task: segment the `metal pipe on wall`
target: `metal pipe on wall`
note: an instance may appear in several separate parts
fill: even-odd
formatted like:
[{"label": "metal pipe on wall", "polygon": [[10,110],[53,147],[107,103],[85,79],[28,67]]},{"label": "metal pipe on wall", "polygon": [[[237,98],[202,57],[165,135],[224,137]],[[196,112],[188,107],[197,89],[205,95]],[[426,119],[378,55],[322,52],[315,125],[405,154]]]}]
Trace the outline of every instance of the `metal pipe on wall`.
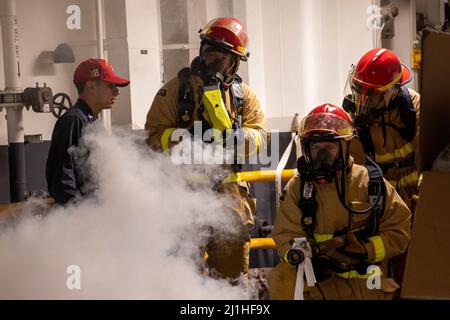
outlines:
[{"label": "metal pipe on wall", "polygon": [[103,59],[104,54],[103,39],[103,23],[102,4],[102,0],[96,0],[96,16],[97,46],[97,57],[101,59]]},{"label": "metal pipe on wall", "polygon": [[[104,59],[103,33],[103,19],[102,0],[96,0],[96,20],[97,42],[97,58]],[[111,110],[102,110],[101,116],[103,124],[108,132],[111,132]]]},{"label": "metal pipe on wall", "polygon": [[[25,200],[26,182],[25,147],[24,142],[23,107],[7,107],[7,120],[9,152],[10,180],[10,186],[11,202],[17,202]],[[3,0],[0,4],[0,18],[2,30],[3,52],[5,76],[5,91],[21,91],[20,74],[18,30],[15,0]]]}]

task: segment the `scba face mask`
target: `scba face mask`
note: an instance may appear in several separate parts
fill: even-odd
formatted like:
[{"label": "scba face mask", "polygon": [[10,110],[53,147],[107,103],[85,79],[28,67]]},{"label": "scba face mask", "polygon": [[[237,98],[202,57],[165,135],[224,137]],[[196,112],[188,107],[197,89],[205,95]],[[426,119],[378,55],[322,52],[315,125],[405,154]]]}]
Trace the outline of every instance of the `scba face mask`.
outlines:
[{"label": "scba face mask", "polygon": [[358,128],[362,129],[366,128],[370,125],[371,121],[380,115],[398,95],[400,91],[400,87],[396,85],[386,90],[382,91],[371,89],[368,90],[361,87],[356,83],[352,83],[352,89],[353,93],[350,97],[354,99],[354,125]]},{"label": "scba face mask", "polygon": [[199,64],[200,75],[206,85],[211,85],[219,83],[227,83],[233,76],[236,70],[237,62],[238,59],[231,53],[214,46],[205,43],[202,47]]},{"label": "scba face mask", "polygon": [[321,143],[316,143],[312,144],[311,148],[312,166],[314,170],[316,177],[317,181],[325,183],[330,183],[335,176],[337,169],[338,158],[340,147],[339,142],[323,142]]}]

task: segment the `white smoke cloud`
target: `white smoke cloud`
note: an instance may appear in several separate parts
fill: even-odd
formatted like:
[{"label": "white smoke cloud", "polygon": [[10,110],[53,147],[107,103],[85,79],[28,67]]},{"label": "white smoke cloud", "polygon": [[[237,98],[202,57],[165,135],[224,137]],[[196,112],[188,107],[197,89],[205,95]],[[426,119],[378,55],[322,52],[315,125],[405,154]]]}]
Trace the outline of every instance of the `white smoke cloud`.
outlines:
[{"label": "white smoke cloud", "polygon": [[[241,287],[233,287],[223,280],[215,280],[200,274],[199,265],[202,261],[198,247],[205,243],[210,225],[216,230],[233,231],[226,195],[215,193],[208,184],[194,183],[183,177],[188,173],[192,176],[193,167],[174,166],[168,156],[154,153],[127,132],[120,129],[111,136],[97,128],[85,136],[89,151],[90,167],[98,187],[94,198],[84,201],[77,205],[64,208],[54,206],[41,218],[31,215],[37,206],[43,206],[42,200],[30,200],[19,222],[0,231],[0,298],[65,299],[93,298],[116,299],[238,299],[247,298]],[[81,290],[69,290],[65,284],[72,275],[66,272],[68,267],[74,265],[80,267]],[[217,166],[201,170],[218,171]]]}]

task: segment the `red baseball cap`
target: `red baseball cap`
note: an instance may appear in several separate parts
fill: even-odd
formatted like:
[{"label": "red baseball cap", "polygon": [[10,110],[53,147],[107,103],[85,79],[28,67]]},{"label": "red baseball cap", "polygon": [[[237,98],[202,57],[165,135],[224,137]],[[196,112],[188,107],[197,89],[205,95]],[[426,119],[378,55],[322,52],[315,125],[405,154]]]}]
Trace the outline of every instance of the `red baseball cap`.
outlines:
[{"label": "red baseball cap", "polygon": [[124,78],[118,76],[114,71],[111,65],[107,60],[103,59],[93,59],[91,58],[80,63],[76,69],[74,73],[74,83],[84,83],[90,80],[102,80],[111,83],[115,84],[116,86],[123,87],[129,85],[130,81]]}]

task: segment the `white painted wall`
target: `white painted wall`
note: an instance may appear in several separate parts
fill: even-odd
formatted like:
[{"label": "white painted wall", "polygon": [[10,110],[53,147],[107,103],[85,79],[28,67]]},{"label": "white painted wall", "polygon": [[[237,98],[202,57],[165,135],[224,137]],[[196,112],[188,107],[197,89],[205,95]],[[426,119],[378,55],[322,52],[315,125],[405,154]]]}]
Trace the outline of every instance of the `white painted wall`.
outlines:
[{"label": "white painted wall", "polygon": [[207,0],[205,1],[206,13],[206,17],[208,21],[216,17],[221,17],[232,16],[233,14],[233,0]]},{"label": "white painted wall", "polygon": [[[249,49],[251,53],[248,63],[242,63],[240,73],[258,95],[272,128],[289,131],[292,116],[297,112],[304,115],[316,105],[326,102],[341,104],[342,92],[350,65],[358,60],[362,54],[374,46],[374,32],[367,25],[368,15],[367,8],[378,0],[229,0],[225,2],[205,0],[188,0],[187,10],[199,10],[199,14],[189,20],[189,28],[196,28],[210,19],[232,13],[247,27],[250,41]],[[76,93],[72,83],[72,74],[77,63],[96,54],[95,11],[93,0],[17,0],[17,6],[21,52],[22,86],[33,86],[36,81],[45,82],[57,92],[67,92],[75,99]],[[143,129],[146,114],[155,93],[160,86],[160,60],[161,44],[158,16],[158,0],[105,0],[105,47],[109,59],[119,74],[131,78],[131,88],[121,89],[121,97],[112,110],[112,123]],[[383,44],[397,52],[403,61],[410,67],[410,50],[413,38],[412,28],[414,24],[412,4],[416,0],[393,0],[399,4],[400,14],[396,21],[396,38]],[[35,63],[41,51],[53,50],[60,42],[67,42],[74,48],[76,59],[76,64],[40,66]],[[44,139],[50,139],[55,119],[49,114],[41,115],[25,111],[25,134],[43,134]],[[72,4],[80,5],[82,14],[82,30],[68,30],[65,25],[67,17],[66,8]],[[6,124],[3,111],[0,115],[0,144],[6,144]],[[0,87],[4,87],[2,59],[0,59]],[[191,38],[197,35],[195,30],[189,33]],[[147,50],[147,54],[141,54],[141,50]]]},{"label": "white painted wall", "polygon": [[[133,84],[130,88],[131,92],[132,120],[132,124],[133,128],[143,129],[145,124],[146,116],[154,97],[153,93],[157,92],[162,84],[160,77],[160,57],[159,24],[156,0],[128,0],[127,11],[127,20],[128,38],[130,62],[130,79]],[[147,50],[147,54],[141,54],[141,50]]]},{"label": "white painted wall", "polygon": [[128,126],[134,129],[143,129],[145,124],[146,116],[154,96],[161,85],[160,55],[161,47],[157,4],[157,0],[109,0],[105,2],[106,48],[108,52],[108,58],[118,73],[130,79],[131,85],[125,88],[120,88],[121,93],[117,105],[113,106],[111,113],[112,124]]},{"label": "white painted wall", "polygon": [[[402,63],[406,65],[411,71],[412,61],[412,50],[413,44],[416,39],[416,19],[415,15],[416,9],[416,0],[393,0],[392,2],[399,10],[399,15],[394,19],[395,36],[391,39],[385,39],[382,41],[383,47],[387,48],[396,53]],[[418,73],[413,73],[413,80],[406,86],[417,90],[417,81]],[[430,8],[434,7],[434,3],[430,2]]]},{"label": "white painted wall", "polygon": [[[44,83],[51,87],[54,93],[61,92],[68,93],[76,102],[77,94],[72,82],[73,71],[80,62],[90,57],[96,57],[95,0],[16,0],[19,32],[21,71],[21,82],[23,87],[35,86],[35,82]],[[120,97],[112,110],[112,124],[130,125],[134,128],[143,128],[146,114],[155,93],[160,86],[160,62],[159,27],[156,0],[140,0],[126,1],[104,0],[105,9],[107,56],[118,74],[131,78],[132,88],[122,88]],[[24,120],[25,134],[42,134],[44,140],[50,140],[56,119],[50,114],[38,114],[31,111],[24,111]],[[76,61],[72,64],[59,64],[43,65],[38,63],[37,59],[42,51],[53,51],[56,46],[65,41],[73,48]],[[81,30],[68,30],[65,22],[69,16],[65,11],[69,5],[78,5],[81,10]],[[0,112],[0,145],[7,145],[6,110]],[[0,59],[0,89],[4,89],[3,59]],[[141,50],[147,50],[148,55],[141,54]]]},{"label": "white painted wall", "polygon": [[[16,0],[20,51],[21,81],[22,87],[35,87],[35,82],[46,83],[55,92],[65,92],[75,99],[76,95],[76,90],[72,83],[73,70],[78,63],[87,57],[95,55],[96,46],[95,39],[95,5],[93,0],[41,0],[37,1],[29,0]],[[42,134],[44,140],[50,140],[54,124],[56,120],[52,114],[38,114],[31,111],[24,111],[24,134]],[[42,51],[53,51],[61,42],[66,42],[73,47],[76,60],[74,64],[59,64],[43,65],[38,63],[37,59]],[[81,30],[67,30],[66,21],[69,16],[66,12],[66,7],[75,4],[81,8]],[[0,114],[0,145],[7,145],[7,136],[5,115],[7,111],[3,110]],[[0,89],[4,89],[3,59],[0,58]]]},{"label": "white painted wall", "polygon": [[415,0],[416,6],[416,11],[423,13],[430,24],[435,25],[442,25],[445,20],[445,16],[443,8],[445,0]]},{"label": "white painted wall", "polygon": [[249,32],[251,56],[248,64],[249,84],[257,93],[264,106],[270,127],[280,129],[284,131],[289,130],[293,115],[297,113],[304,115],[317,105],[327,102],[340,104],[343,96],[342,92],[350,65],[356,62],[362,54],[373,47],[373,31],[367,27],[368,14],[366,13],[368,6],[372,4],[372,0],[235,0],[235,7],[237,2],[245,2],[246,14],[244,21]]},{"label": "white painted wall", "polygon": [[239,73],[242,78],[257,94],[264,112],[266,113],[266,94],[264,74],[265,74],[264,57],[264,36],[262,28],[263,23],[262,8],[262,4],[265,0],[249,0],[245,1],[239,0],[234,0],[233,3],[234,16],[245,25],[249,38],[249,48],[250,56],[248,62],[242,62],[240,65]]},{"label": "white painted wall", "polygon": [[[111,63],[118,74],[130,80],[128,43],[127,40],[128,32],[126,24],[127,19],[126,12],[126,1],[122,0],[109,0],[104,1],[105,39],[104,49],[106,50],[106,56]],[[112,125],[130,125],[132,121],[130,102],[130,87],[119,88],[120,95],[119,99],[113,106],[111,110],[111,121]]]}]

